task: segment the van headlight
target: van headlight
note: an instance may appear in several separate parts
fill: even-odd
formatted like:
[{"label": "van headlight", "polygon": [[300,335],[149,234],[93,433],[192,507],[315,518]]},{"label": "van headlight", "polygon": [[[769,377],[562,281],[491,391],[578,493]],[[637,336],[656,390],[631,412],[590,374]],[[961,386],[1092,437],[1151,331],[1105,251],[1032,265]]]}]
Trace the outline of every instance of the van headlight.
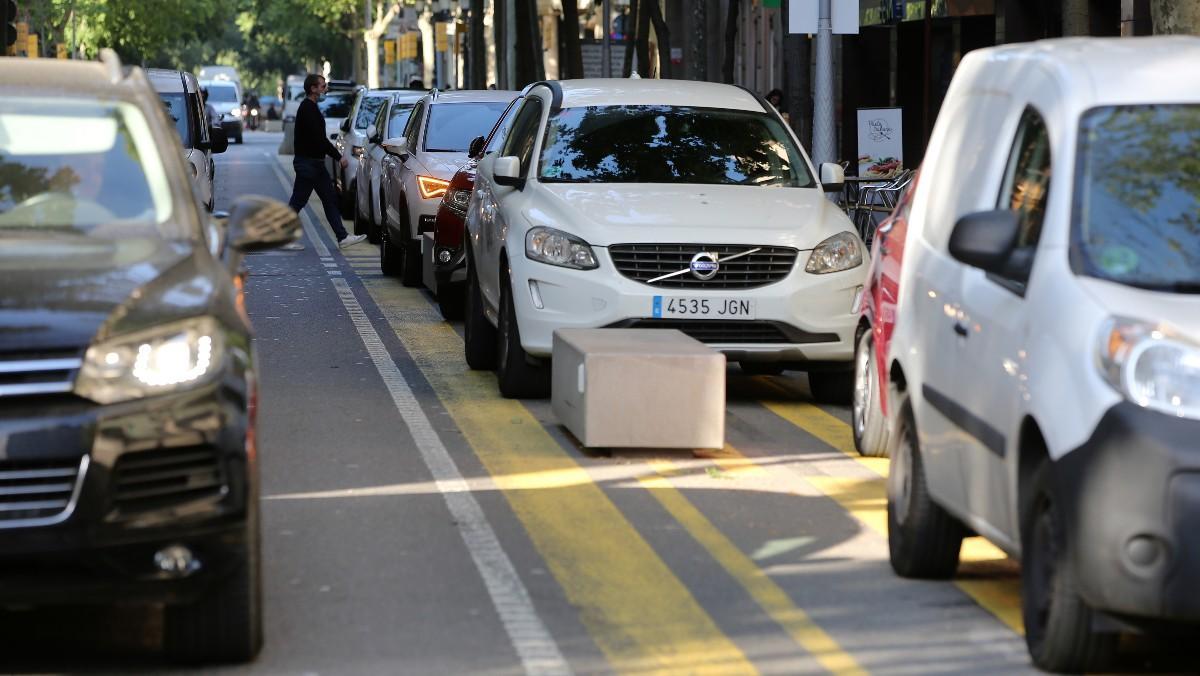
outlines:
[{"label": "van headlight", "polygon": [[857,237],[849,232],[842,232],[827,238],[812,250],[805,268],[806,272],[812,274],[825,274],[847,270],[860,266],[863,262],[862,249]]},{"label": "van headlight", "polygon": [[539,226],[530,229],[526,235],[526,254],[529,259],[552,265],[576,269],[596,269],[598,265],[591,247],[584,241],[574,236],[552,228]]},{"label": "van headlight", "polygon": [[1127,399],[1141,406],[1179,417],[1200,419],[1200,345],[1180,335],[1169,327],[1125,318],[1113,318],[1103,324],[1098,341],[1098,366],[1105,379]]},{"label": "van headlight", "polygon": [[102,404],[108,404],[178,391],[207,382],[220,370],[225,348],[224,330],[214,317],[198,317],[112,338],[88,348],[74,388],[76,394]]}]

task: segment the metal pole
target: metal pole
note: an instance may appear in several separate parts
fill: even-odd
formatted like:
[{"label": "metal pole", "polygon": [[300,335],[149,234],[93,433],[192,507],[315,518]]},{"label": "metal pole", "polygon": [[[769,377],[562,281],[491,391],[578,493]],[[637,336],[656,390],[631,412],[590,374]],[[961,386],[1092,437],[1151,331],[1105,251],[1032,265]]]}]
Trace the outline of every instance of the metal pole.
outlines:
[{"label": "metal pole", "polygon": [[819,0],[818,31],[816,36],[814,110],[813,159],[816,164],[836,161],[833,84],[833,59],[831,9],[831,0]]},{"label": "metal pole", "polygon": [[612,78],[611,65],[611,17],[610,0],[603,0],[602,5],[602,24],[603,28],[602,49],[602,60],[601,73],[604,78]]}]

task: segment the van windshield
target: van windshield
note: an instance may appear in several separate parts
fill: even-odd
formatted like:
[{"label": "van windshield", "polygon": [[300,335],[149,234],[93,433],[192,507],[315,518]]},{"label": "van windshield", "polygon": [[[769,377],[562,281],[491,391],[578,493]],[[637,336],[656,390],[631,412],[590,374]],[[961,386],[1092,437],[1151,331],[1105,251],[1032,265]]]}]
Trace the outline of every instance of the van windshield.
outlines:
[{"label": "van windshield", "polygon": [[1078,273],[1141,288],[1180,293],[1200,293],[1200,104],[1108,106],[1091,110],[1082,117],[1072,224],[1072,262]]}]

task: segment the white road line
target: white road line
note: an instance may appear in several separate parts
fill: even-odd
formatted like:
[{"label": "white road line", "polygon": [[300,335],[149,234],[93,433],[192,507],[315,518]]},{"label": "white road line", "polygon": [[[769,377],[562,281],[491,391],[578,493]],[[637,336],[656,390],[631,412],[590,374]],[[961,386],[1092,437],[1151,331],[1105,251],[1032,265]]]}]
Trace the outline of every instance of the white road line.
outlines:
[{"label": "white road line", "polygon": [[[494,607],[527,674],[570,674],[571,670],[534,606],[527,590],[472,492],[365,312],[346,279],[331,276],[331,281],[413,439],[459,529],[464,542],[487,589]],[[309,214],[303,210],[300,216],[306,232],[318,251],[325,246]],[[275,169],[285,189],[289,187],[282,169],[276,164]],[[327,270],[331,275],[338,272]]]}]

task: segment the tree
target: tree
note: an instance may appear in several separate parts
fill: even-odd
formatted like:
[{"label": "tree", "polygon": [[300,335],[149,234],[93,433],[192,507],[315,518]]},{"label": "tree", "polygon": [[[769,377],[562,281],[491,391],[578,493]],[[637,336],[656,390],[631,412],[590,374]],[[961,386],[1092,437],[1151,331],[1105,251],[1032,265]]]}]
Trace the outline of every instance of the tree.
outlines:
[{"label": "tree", "polygon": [[582,54],[580,39],[580,26],[577,0],[563,0],[562,5],[563,10],[562,23],[565,57],[564,61],[565,71],[561,78],[563,79],[583,77]]},{"label": "tree", "polygon": [[391,22],[399,12],[399,2],[392,2],[385,13],[382,3],[374,3],[375,17],[374,23],[366,28],[363,35],[367,56],[367,73],[368,87],[373,88],[379,87],[379,39],[383,36]]},{"label": "tree", "polygon": [[648,20],[653,23],[657,43],[659,59],[659,77],[668,79],[672,77],[672,66],[670,58],[670,35],[668,26],[663,17],[662,9],[658,0],[647,0]]},{"label": "tree", "polygon": [[650,78],[653,74],[649,56],[650,11],[648,6],[657,0],[641,0],[636,20],[636,42],[637,68],[641,76]]},{"label": "tree", "polygon": [[484,89],[488,86],[487,77],[487,59],[484,18],[485,10],[484,0],[470,0],[470,9],[468,43],[469,62],[468,73],[468,86],[475,89]]},{"label": "tree", "polygon": [[1151,0],[1150,5],[1154,34],[1181,34],[1200,35],[1200,4],[1193,0]]},{"label": "tree", "polygon": [[739,19],[741,0],[730,0],[726,21],[725,32],[725,47],[722,73],[723,81],[729,84],[734,84],[734,71],[736,48],[737,32]]}]

